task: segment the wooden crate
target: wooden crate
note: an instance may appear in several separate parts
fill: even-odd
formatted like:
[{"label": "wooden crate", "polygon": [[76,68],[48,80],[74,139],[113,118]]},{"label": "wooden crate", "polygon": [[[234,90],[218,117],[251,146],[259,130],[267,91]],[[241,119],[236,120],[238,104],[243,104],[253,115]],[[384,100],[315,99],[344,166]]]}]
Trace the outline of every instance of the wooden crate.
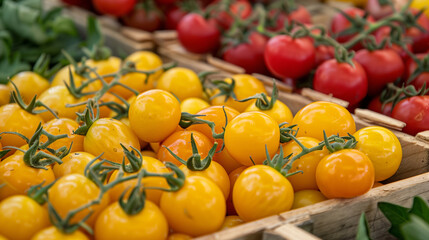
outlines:
[{"label": "wooden crate", "polygon": [[[372,227],[374,238],[379,239],[386,233],[389,227],[386,221],[378,210],[376,205],[378,201],[389,201],[399,204],[409,204],[415,195],[419,195],[429,200],[429,144],[417,138],[401,132],[392,130],[398,138],[401,144],[403,152],[403,159],[396,174],[384,182],[386,185],[373,189],[365,195],[351,199],[333,199],[304,208],[291,211],[252,222],[234,228],[198,238],[202,240],[229,239],[309,239],[318,237],[303,234],[299,229],[288,230],[293,224],[314,232],[317,236],[328,239],[351,239],[355,237],[359,216],[364,210],[367,214],[369,223]],[[291,93],[291,89],[287,86],[280,84],[279,100],[286,104],[294,114],[306,105],[314,101],[321,100],[334,102],[346,107],[348,102],[308,89],[304,90],[303,95]],[[168,51],[164,52],[159,52],[169,59],[177,62],[179,66],[187,67],[197,71],[219,71],[222,75],[229,76],[231,72],[231,66],[223,66],[224,62],[220,61],[212,65],[196,60],[185,59],[179,55]],[[272,78],[257,74],[253,75],[263,81],[269,93],[272,89]],[[357,129],[374,125],[354,115]]]}]

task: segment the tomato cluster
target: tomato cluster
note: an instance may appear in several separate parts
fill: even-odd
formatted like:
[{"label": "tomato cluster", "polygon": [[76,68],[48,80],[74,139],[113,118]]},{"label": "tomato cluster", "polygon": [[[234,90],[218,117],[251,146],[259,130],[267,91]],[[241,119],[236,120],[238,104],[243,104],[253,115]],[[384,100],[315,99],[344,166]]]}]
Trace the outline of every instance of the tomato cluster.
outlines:
[{"label": "tomato cluster", "polygon": [[12,79],[7,94],[12,93],[13,102],[0,106],[0,142],[2,146],[0,168],[0,235],[10,239],[89,239],[88,234],[93,234],[95,239],[186,239],[211,233],[243,223],[322,201],[329,198],[350,198],[364,194],[372,188],[375,182],[386,180],[396,172],[402,159],[402,148],[396,136],[390,131],[381,127],[368,127],[357,131],[353,117],[345,108],[331,102],[315,102],[304,107],[294,117],[287,105],[278,100],[278,93],[275,83],[270,97],[267,93],[264,84],[252,75],[241,74],[213,80],[208,73],[197,75],[193,70],[164,64],[159,56],[151,52],[134,52],[123,61],[112,56],[104,60],[89,60],[67,66],[59,71],[51,82],[31,72],[20,73]]}]

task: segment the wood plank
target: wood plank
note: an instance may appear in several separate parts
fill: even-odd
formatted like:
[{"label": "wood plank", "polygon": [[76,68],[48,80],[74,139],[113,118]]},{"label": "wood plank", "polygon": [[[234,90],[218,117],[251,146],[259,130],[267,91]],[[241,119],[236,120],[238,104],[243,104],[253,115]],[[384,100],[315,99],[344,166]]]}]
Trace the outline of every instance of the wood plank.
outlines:
[{"label": "wood plank", "polygon": [[427,143],[429,143],[429,129],[428,131],[424,131],[417,134],[416,137],[418,139]]},{"label": "wood plank", "polygon": [[303,88],[301,94],[302,95],[314,101],[326,101],[336,103],[346,108],[349,106],[349,103],[346,101],[333,97],[331,93],[331,95],[327,95],[319,92],[312,89],[307,88]]},{"label": "wood plank", "polygon": [[373,111],[366,109],[361,109],[357,108],[356,110],[355,108],[355,115],[367,122],[377,125],[396,130],[401,131],[406,125],[407,124],[403,122]]},{"label": "wood plank", "polygon": [[149,32],[141,30],[134,28],[124,26],[120,28],[120,33],[124,35],[126,37],[134,41],[138,42],[153,41],[153,35]]},{"label": "wood plank", "polygon": [[172,52],[181,56],[185,58],[186,59],[199,60],[203,60],[207,57],[203,54],[194,54],[187,51],[179,44],[181,43],[178,43],[174,44],[165,45],[162,47],[166,48]]},{"label": "wood plank", "polygon": [[289,240],[296,240],[300,239],[311,240],[321,240],[321,239],[302,229],[294,225],[290,224],[285,224],[280,227],[274,229],[265,231],[264,235],[267,234],[272,234],[271,238],[268,239],[274,239],[274,236],[276,236],[280,239]]}]

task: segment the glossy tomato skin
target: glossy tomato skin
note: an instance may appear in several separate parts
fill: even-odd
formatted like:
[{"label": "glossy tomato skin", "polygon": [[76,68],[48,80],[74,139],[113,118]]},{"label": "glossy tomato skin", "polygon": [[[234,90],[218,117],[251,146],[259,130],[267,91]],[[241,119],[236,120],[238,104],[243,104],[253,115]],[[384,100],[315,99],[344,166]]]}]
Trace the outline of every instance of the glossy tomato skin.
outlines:
[{"label": "glossy tomato skin", "polygon": [[[118,184],[109,191],[111,203],[117,202],[122,194],[127,191],[125,197],[128,197],[131,190],[137,183],[137,179],[134,179]],[[169,172],[168,170],[162,162],[155,158],[149,157],[143,157],[142,168],[147,170],[148,172],[155,173],[164,174]],[[142,184],[147,187],[153,187],[168,188],[167,182],[165,178],[155,177],[146,177],[141,180]],[[146,189],[146,199],[149,200],[153,203],[159,205],[160,199],[163,191],[154,189]],[[110,177],[108,182],[111,182],[117,179],[119,171],[114,171]],[[134,175],[138,173],[124,173],[124,177]]]},{"label": "glossy tomato skin", "polygon": [[[337,13],[333,18],[330,26],[332,33],[339,35],[340,35],[340,33],[350,28],[352,24],[349,21],[343,14],[339,13]],[[356,17],[362,17],[365,15],[365,11],[358,8],[352,7],[345,10],[344,9],[344,13],[353,18]],[[345,43],[353,38],[357,33],[353,33],[355,34],[350,34],[338,36],[336,38],[337,41],[341,43]],[[361,43],[357,43],[359,44],[354,45],[352,49],[356,51],[362,48],[363,47]],[[375,21],[374,20],[370,15],[367,19],[367,21],[371,23]]]},{"label": "glossy tomato skin", "polygon": [[119,163],[122,163],[124,155],[124,151],[120,144],[124,145],[128,150],[132,150],[131,146],[137,149],[140,149],[139,141],[137,137],[131,129],[123,123],[118,120],[110,118],[102,118],[97,120],[92,124],[87,133],[84,139],[84,151],[90,153],[97,156],[104,152],[102,158]]},{"label": "glossy tomato skin", "polygon": [[328,60],[333,59],[335,56],[335,52],[334,47],[321,45],[316,47],[316,66],[318,66],[324,62]]},{"label": "glossy tomato skin", "polygon": [[[224,82],[231,83],[233,78],[235,81],[235,86],[233,90],[237,100],[241,100],[256,95],[254,94],[263,93],[267,94],[264,84],[259,80],[251,75],[245,74],[237,74],[232,76],[232,78],[226,78]],[[255,100],[251,101],[241,102],[236,101],[230,96],[227,100],[225,96],[218,96],[211,99],[211,104],[213,105],[220,106],[224,105],[233,108],[238,111],[243,112],[250,105],[255,102]],[[213,93],[213,97],[220,92],[216,89]]]},{"label": "glossy tomato skin", "polygon": [[228,174],[230,182],[230,187],[231,193],[228,198],[226,202],[227,211],[227,215],[237,215],[232,199],[232,193],[235,183],[239,176],[244,170],[248,168],[247,166],[242,166],[235,169]]},{"label": "glossy tomato skin", "polygon": [[[63,177],[56,181],[54,185],[48,190],[48,198],[54,208],[62,218],[66,217],[69,211],[73,210],[98,198],[100,191],[96,184],[86,177],[80,174],[71,174]],[[75,223],[79,221],[91,211],[93,212],[86,222],[89,226],[93,227],[94,224],[97,217],[102,210],[107,207],[109,201],[109,197],[106,193],[101,199],[100,204],[96,204],[84,210],[79,212],[71,218],[71,223]]]},{"label": "glossy tomato skin", "polygon": [[[49,133],[54,135],[58,135],[67,134],[68,137],[56,140],[56,141],[49,145],[48,147],[56,150],[64,146],[68,147],[72,146],[70,152],[74,152],[83,151],[83,144],[84,136],[80,135],[74,134],[74,131],[79,127],[78,123],[70,119],[64,118],[60,118],[58,119],[54,119],[48,122],[43,125],[45,131]],[[48,140],[46,136],[42,135],[40,139],[42,143]]]},{"label": "glossy tomato skin", "polygon": [[212,161],[209,167],[206,169],[202,171],[192,171],[187,168],[187,166],[183,165],[180,168],[184,173],[186,177],[193,176],[201,176],[206,178],[214,182],[219,188],[222,192],[226,200],[228,198],[230,194],[230,180],[228,174],[225,170],[219,163]]},{"label": "glossy tomato skin", "polygon": [[[132,129],[140,139],[150,143],[162,141],[175,131],[179,123],[181,116],[180,104],[174,96],[166,91],[162,90],[150,90],[138,95],[136,100],[130,105],[129,114],[130,125]],[[142,120],[146,124],[141,124]]]},{"label": "glossy tomato skin", "polygon": [[70,234],[66,234],[57,229],[55,226],[51,226],[40,231],[34,235],[31,239],[32,240],[89,240],[89,238],[83,233],[79,230],[77,230],[74,232]]},{"label": "glossy tomato skin", "polygon": [[375,96],[371,101],[368,106],[368,109],[385,115],[390,117],[392,112],[392,106],[393,104],[391,102],[386,104],[385,105],[383,109],[383,105],[380,100],[380,96]]},{"label": "glossy tomato skin", "polygon": [[126,214],[120,206],[118,202],[113,203],[101,212],[97,219],[95,226],[95,239],[99,240],[132,239],[145,239],[162,240],[167,238],[168,232],[168,224],[166,219],[158,206],[150,201],[145,201],[144,207],[141,212],[131,216]]},{"label": "glossy tomato skin", "polygon": [[186,179],[182,188],[176,192],[164,192],[161,197],[160,207],[167,219],[170,227],[175,231],[189,235],[194,237],[199,236],[217,231],[221,226],[224,220],[226,211],[225,199],[221,191],[215,183],[203,177],[197,176],[191,176]]},{"label": "glossy tomato skin", "polygon": [[254,161],[255,164],[262,164],[266,157],[266,148],[271,157],[275,154],[278,148],[280,138],[279,127],[276,121],[267,114],[259,112],[247,112],[239,115],[230,122],[226,127],[224,139],[226,148],[233,158],[237,160],[241,165],[252,166]]},{"label": "glossy tomato skin", "polygon": [[379,50],[371,51],[364,49],[357,51],[354,59],[363,67],[366,73],[368,81],[368,93],[370,96],[374,96],[382,91],[382,90],[388,83],[392,83],[403,75],[405,67],[403,62],[401,58],[394,50],[388,49]]},{"label": "glossy tomato skin", "polygon": [[304,136],[316,138],[320,141],[324,140],[323,135],[323,131],[324,129],[328,137],[335,134],[339,134],[341,136],[347,136],[348,133],[353,134],[356,130],[356,124],[351,114],[343,107],[337,104],[323,101],[319,101],[310,104],[301,109],[295,116],[292,122],[292,125],[297,124],[299,129],[297,136],[298,137]]},{"label": "glossy tomato skin", "polygon": [[[325,148],[324,150],[316,151],[305,155],[298,159],[292,164],[291,173],[297,171],[301,171],[304,173],[298,173],[292,176],[288,177],[288,179],[292,185],[295,191],[306,190],[319,190],[316,181],[316,170],[317,166],[320,161],[324,156],[328,155],[328,152]],[[293,140],[282,145],[284,156],[285,157],[293,153],[292,157],[302,152],[302,148]],[[315,138],[307,137],[299,137],[297,138],[305,147],[310,148],[317,146],[321,142]]]},{"label": "glossy tomato skin", "polygon": [[[416,89],[419,90],[423,87],[424,84],[426,84],[426,88],[429,87],[429,72],[423,72],[417,76],[410,84],[414,86],[415,86]],[[403,80],[408,81],[409,77],[412,76],[412,75],[417,68],[417,66],[416,62],[412,59],[410,57],[406,63],[406,75],[405,73],[406,78]],[[417,58],[422,60],[427,54],[417,54],[416,56]]]},{"label": "glossy tomato skin", "polygon": [[[257,107],[255,103],[246,108],[245,112],[258,111],[265,113],[275,119],[278,124],[287,123],[287,124],[283,126],[287,126],[292,122],[293,116],[293,115],[290,109],[282,102],[278,100],[274,103],[272,109],[266,110],[262,110]],[[269,101],[271,101],[271,97],[268,97]]]},{"label": "glossy tomato skin", "polygon": [[372,187],[374,183],[374,168],[370,159],[361,151],[353,149],[345,149],[333,153],[326,156],[320,161],[316,171],[316,176],[317,184],[322,194],[328,198],[351,198],[362,195],[369,191]]},{"label": "glossy tomato skin", "polygon": [[[406,32],[406,36],[410,37],[413,41],[412,48],[414,53],[423,53],[429,50],[429,17],[423,14],[417,19],[417,24],[418,24],[426,31],[423,31],[415,27],[409,28]],[[411,8],[410,10],[415,16],[419,11],[415,9]]]},{"label": "glossy tomato skin", "polygon": [[89,164],[95,157],[95,156],[89,153],[85,152],[74,152],[67,155],[62,159],[63,163],[61,164],[54,164],[53,169],[54,174],[57,179],[66,175],[77,173],[83,175],[85,175],[84,171],[88,163]]},{"label": "glossy tomato skin", "polygon": [[1,235],[10,239],[29,239],[37,232],[50,225],[48,213],[46,209],[41,206],[31,198],[24,195],[14,195],[0,202],[0,235]]},{"label": "glossy tomato skin", "polygon": [[295,192],[293,206],[292,204],[292,209],[295,209],[305,207],[316,203],[321,202],[327,199],[320,191],[316,190],[303,190]]},{"label": "glossy tomato skin", "polygon": [[9,103],[11,95],[9,87],[6,85],[0,84],[0,106],[2,106]]},{"label": "glossy tomato skin", "polygon": [[175,132],[168,137],[162,142],[162,146],[157,154],[160,161],[165,162],[171,162],[178,166],[182,164],[176,159],[170,153],[167,148],[184,160],[186,160],[193,155],[191,144],[191,135],[193,135],[194,140],[196,144],[198,151],[202,159],[207,158],[208,153],[213,145],[212,141],[203,134],[197,131],[189,130]]},{"label": "glossy tomato skin", "polygon": [[158,80],[156,88],[164,90],[169,92],[173,94],[181,101],[187,98],[194,97],[198,98],[202,98],[203,94],[203,87],[199,78],[197,74],[193,71],[189,69],[180,67],[177,67],[170,69],[163,73]]},{"label": "glossy tomato skin", "polygon": [[204,100],[200,98],[196,98],[192,97],[191,98],[187,98],[183,100],[180,104],[181,111],[183,112],[187,112],[191,114],[195,114],[202,110],[207,108],[210,107],[210,104]]},{"label": "glossy tomato skin", "polygon": [[235,215],[230,215],[232,216],[226,216],[223,224],[221,228],[221,230],[233,228],[234,227],[243,224],[244,222],[239,216]]},{"label": "glossy tomato skin", "polygon": [[392,113],[392,117],[406,123],[406,125],[403,130],[403,132],[414,135],[422,131],[429,130],[429,96],[417,96],[408,98],[401,101],[395,106]]},{"label": "glossy tomato skin", "polygon": [[292,207],[294,196],[293,188],[289,181],[282,175],[274,169],[268,166],[262,165],[255,165],[244,170],[240,175],[235,183],[233,191],[233,202],[236,210],[241,219],[247,222],[259,219],[287,211]]},{"label": "glossy tomato skin", "polygon": [[134,7],[137,1],[135,0],[92,0],[92,2],[96,10],[101,13],[104,14],[116,16],[122,16],[130,12]]},{"label": "glossy tomato skin", "polygon": [[205,20],[202,16],[195,13],[189,13],[180,21],[177,27],[178,35],[179,40],[184,48],[190,52],[195,53],[208,53],[213,51],[219,46],[220,42],[220,31],[218,30],[214,19],[209,20]]},{"label": "glossy tomato skin", "polygon": [[248,42],[242,43],[238,45],[227,48],[223,55],[223,59],[228,62],[241,67],[245,69],[247,73],[259,73],[264,74],[268,73],[265,63],[264,57],[264,53],[265,47],[268,41],[268,38],[261,34],[256,32],[252,32],[248,38]]},{"label": "glossy tomato skin", "polygon": [[356,146],[356,149],[366,154],[372,162],[374,167],[375,173],[375,181],[382,181],[387,179],[395,174],[399,167],[402,159],[402,148],[400,143],[397,137],[389,130],[385,128],[381,127],[371,126],[373,127],[367,127],[359,130],[353,135],[358,142]]},{"label": "glossy tomato skin", "polygon": [[24,154],[20,153],[16,153],[3,160],[0,164],[0,184],[5,184],[0,190],[0,200],[4,199],[10,196],[20,194],[25,194],[28,190],[31,187],[38,184],[44,183],[43,185],[49,184],[55,180],[54,174],[51,168],[48,165],[47,170],[34,168],[26,165],[23,159]]},{"label": "glossy tomato skin", "polygon": [[271,73],[280,78],[291,78],[296,79],[308,74],[315,64],[315,49],[312,40],[309,38],[301,38],[293,39],[292,37],[284,35],[279,35],[272,38],[267,43],[264,54],[265,62]]},{"label": "glossy tomato skin", "polygon": [[340,63],[335,59],[331,59],[321,64],[317,69],[313,81],[314,89],[325,94],[334,94],[332,96],[348,101],[352,107],[357,104],[366,96],[368,89],[368,80],[364,68],[359,63],[353,60],[354,67],[347,63]]},{"label": "glossy tomato skin", "polygon": [[[13,104],[7,104],[0,107],[0,132],[4,132],[9,131],[17,132],[24,135],[29,139],[33,136],[39,124],[44,122],[42,118],[38,115],[31,114],[22,109],[16,104],[12,103]],[[18,136],[13,134],[2,134],[0,140],[3,147],[9,146],[20,147],[25,144],[26,144],[25,140]]]},{"label": "glossy tomato skin", "polygon": [[143,8],[135,8],[132,12],[126,15],[121,18],[125,25],[145,31],[152,32],[161,28],[162,24],[162,16],[159,10],[155,9],[147,10]]},{"label": "glossy tomato skin", "polygon": [[25,103],[29,104],[33,97],[37,95],[38,96],[50,86],[49,81],[38,74],[30,71],[24,71],[26,72],[21,72],[16,75],[12,77],[8,85],[11,91],[15,91],[15,87],[13,86],[11,82],[15,84],[19,91]]}]

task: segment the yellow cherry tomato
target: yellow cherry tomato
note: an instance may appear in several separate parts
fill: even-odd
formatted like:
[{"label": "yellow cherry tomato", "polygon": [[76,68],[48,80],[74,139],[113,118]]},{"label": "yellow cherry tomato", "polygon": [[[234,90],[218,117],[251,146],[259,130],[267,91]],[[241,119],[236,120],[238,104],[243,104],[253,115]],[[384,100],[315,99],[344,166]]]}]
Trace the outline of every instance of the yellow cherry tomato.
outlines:
[{"label": "yellow cherry tomato", "polygon": [[213,181],[222,191],[224,195],[225,199],[228,199],[230,192],[230,182],[229,177],[226,171],[225,170],[219,163],[212,161],[208,168],[202,171],[192,171],[188,169],[186,165],[184,165],[180,166],[180,169],[184,172],[185,176],[201,176],[209,179]]},{"label": "yellow cherry tomato", "polygon": [[298,112],[293,119],[292,124],[297,124],[299,129],[297,136],[299,137],[304,136],[316,138],[321,141],[324,139],[323,134],[323,129],[326,133],[327,137],[338,133],[341,136],[347,136],[348,133],[353,134],[356,130],[355,122],[349,111],[345,108],[337,104],[329,102],[318,101],[307,105]]},{"label": "yellow cherry tomato", "polygon": [[[237,100],[241,100],[255,95],[259,93],[266,93],[264,85],[261,81],[254,77],[250,75],[246,74],[238,74],[231,77],[235,80],[235,86],[233,90],[236,96]],[[240,102],[236,101],[231,97],[226,100],[226,96],[219,96],[212,99],[211,102],[212,105],[223,105],[231,107],[237,110],[237,111],[242,112],[249,106],[255,102],[255,100],[244,102]],[[213,93],[213,96],[218,94],[220,92],[217,88]],[[232,78],[228,78],[224,80],[228,83],[232,82]]]},{"label": "yellow cherry tomato", "polygon": [[[70,119],[64,118],[54,119],[48,122],[43,125],[44,129],[49,133],[55,135],[59,135],[66,134],[69,136],[58,140],[49,145],[49,148],[56,150],[64,146],[69,147],[72,143],[71,151],[69,152],[74,152],[83,151],[83,144],[84,136],[80,135],[74,134],[74,131],[80,127],[78,123]],[[47,137],[43,134],[40,139],[41,143],[47,141]]]},{"label": "yellow cherry tomato", "polygon": [[[254,103],[253,103],[245,109],[245,112],[255,111],[259,111],[265,113],[270,116],[277,121],[278,124],[284,123],[288,123],[284,126],[289,126],[292,121],[293,117],[292,113],[288,107],[283,103],[279,100],[277,100],[274,104],[272,109],[266,110],[262,110],[257,107],[254,101]],[[270,100],[272,98],[268,97],[269,101]]]},{"label": "yellow cherry tomato", "polygon": [[181,189],[176,192],[164,192],[161,197],[160,206],[168,221],[169,225],[174,231],[187,234],[194,237],[214,232],[220,229],[224,220],[226,211],[225,200],[222,192],[216,184],[206,178],[198,176],[191,176],[186,178],[185,182]]},{"label": "yellow cherry tomato", "polygon": [[118,202],[113,203],[100,213],[95,224],[95,240],[109,240],[126,239],[135,240],[140,239],[163,240],[167,238],[168,234],[168,224],[166,218],[158,207],[150,201],[145,201],[144,207],[141,212],[130,216],[126,214],[120,206]]},{"label": "yellow cherry tomato", "polygon": [[36,233],[50,225],[49,218],[47,210],[40,205],[35,201],[29,197],[24,195],[16,195],[5,199],[0,202],[0,234],[10,239],[29,239]]},{"label": "yellow cherry tomato", "polygon": [[10,97],[11,95],[9,87],[6,85],[0,84],[0,106],[2,106],[9,103],[10,101]]},{"label": "yellow cherry tomato", "polygon": [[174,234],[170,234],[167,239],[168,240],[190,240],[193,238],[190,236],[185,234],[177,233],[172,233]]},{"label": "yellow cherry tomato", "polygon": [[[69,69],[71,70],[73,79],[76,87],[79,87],[88,80],[84,77],[79,75],[75,72],[75,70],[74,66],[70,65],[68,65],[59,70],[54,77],[51,83],[51,87],[60,86],[65,86],[66,82],[69,86],[71,81],[70,80]],[[91,92],[99,90],[102,86],[100,82],[101,81],[94,81],[87,86],[83,92]]]},{"label": "yellow cherry tomato", "polygon": [[235,215],[229,215],[231,216],[226,216],[223,224],[222,225],[221,230],[223,230],[235,227],[236,226],[243,224],[244,222],[239,216]]},{"label": "yellow cherry tomato", "polygon": [[[60,118],[64,118],[75,119],[77,118],[76,112],[82,112],[85,108],[85,106],[68,107],[65,105],[70,104],[70,105],[74,104],[79,103],[83,101],[83,99],[78,99],[71,95],[67,88],[64,86],[55,86],[57,87],[52,87],[43,92],[38,99],[39,100],[54,111]],[[44,121],[49,121],[55,117],[48,111],[40,114]]]},{"label": "yellow cherry tomato", "polygon": [[279,126],[276,121],[265,113],[257,112],[247,112],[239,115],[229,122],[226,128],[224,139],[226,148],[233,158],[237,160],[240,164],[248,166],[255,164],[262,164],[266,157],[266,147],[271,157],[277,152],[279,146],[280,138]]},{"label": "yellow cherry tomato", "polygon": [[147,150],[143,150],[145,151],[141,151],[142,156],[152,157],[153,158],[157,158],[157,154],[153,151]]},{"label": "yellow cherry tomato", "polygon": [[234,170],[238,168],[243,166],[243,165],[234,159],[228,152],[226,148],[225,148],[220,152],[215,153],[213,160],[217,162],[225,169],[228,174]]},{"label": "yellow cherry tomato", "polygon": [[359,130],[353,135],[358,142],[356,146],[356,149],[361,151],[367,155],[372,162],[375,170],[375,181],[382,181],[387,179],[395,174],[399,167],[402,159],[402,148],[400,143],[397,137],[389,130],[385,128],[381,127],[371,126],[373,127],[367,127]]},{"label": "yellow cherry tomato", "polygon": [[248,168],[247,166],[242,166],[234,170],[229,173],[230,185],[231,193],[228,198],[226,203],[227,207],[227,215],[237,215],[232,199],[232,191],[234,188],[235,183],[239,176],[244,170]]},{"label": "yellow cherry tomato", "polygon": [[210,104],[204,100],[203,100],[200,98],[195,98],[191,97],[186,99],[181,102],[180,107],[182,112],[187,112],[191,114],[196,114],[200,111],[209,107],[210,107]]},{"label": "yellow cherry tomato", "polygon": [[424,13],[429,19],[429,2],[426,0],[413,0],[410,6],[410,7],[418,10],[423,10],[421,9],[426,8],[424,12]]},{"label": "yellow cherry tomato", "polygon": [[[121,64],[122,62],[120,58],[112,56],[110,56],[110,57],[104,60],[97,61],[90,59],[85,62],[85,64],[91,67],[95,67],[96,68],[96,72],[101,76],[111,74],[117,73],[121,68]],[[103,79],[107,82],[111,82],[114,78],[115,77],[107,77]],[[93,73],[89,75],[93,78],[97,78],[96,74]]]},{"label": "yellow cherry tomato", "polygon": [[344,149],[325,156],[319,163],[316,170],[316,178],[317,184],[322,194],[328,198],[352,198],[364,194],[370,190],[374,183],[374,168],[370,159],[361,151],[354,149]]},{"label": "yellow cherry tomato", "polygon": [[[119,82],[135,90],[140,93],[154,88],[154,83],[159,77],[162,74],[163,70],[159,70],[155,73],[150,75],[148,80],[146,74],[138,73],[129,73],[125,75],[120,78]],[[133,62],[135,65],[137,70],[144,71],[148,71],[156,69],[161,67],[163,63],[160,57],[153,53],[148,51],[139,51],[133,53],[124,60],[124,62]],[[111,89],[111,91],[126,99],[130,98],[134,94],[131,91],[121,86],[116,86]]]},{"label": "yellow cherry tomato", "polygon": [[160,142],[166,138],[175,131],[179,123],[181,116],[180,105],[177,99],[171,94],[163,90],[150,90],[139,95],[133,104],[131,104],[129,111],[129,118],[131,127],[139,138],[147,142]]},{"label": "yellow cherry tomato", "polygon": [[[0,107],[0,132],[15,132],[19,133],[23,135],[29,139],[33,136],[39,124],[44,122],[42,118],[38,115],[31,114],[19,107],[17,104],[13,103],[14,104],[7,104]],[[9,146],[20,147],[26,144],[25,140],[18,136],[13,134],[1,134],[0,142],[4,147]]]},{"label": "yellow cherry tomato", "polygon": [[[112,102],[112,103],[116,103],[120,105],[121,105],[125,104],[118,98],[112,94],[108,92],[106,92],[100,99],[98,103],[100,104]],[[100,118],[106,118],[112,116],[112,115],[115,116],[115,112],[106,105],[99,107],[99,114]],[[94,113],[96,113],[96,110],[94,110]]]},{"label": "yellow cherry tomato", "polygon": [[[24,71],[26,72],[21,72],[16,75],[12,77],[10,81],[14,83],[18,89],[25,103],[29,103],[35,95],[39,95],[47,89],[48,89],[50,85],[49,81],[38,74],[30,71]],[[15,87],[9,82],[8,84],[10,91],[15,91]]]},{"label": "yellow cherry tomato", "polygon": [[156,88],[171,92],[173,94],[181,101],[185,99],[193,97],[196,98],[201,98],[203,94],[203,88],[200,80],[197,74],[193,71],[189,69],[180,67],[176,67],[171,69],[170,69],[162,74],[158,80]]},{"label": "yellow cherry tomato", "polygon": [[43,183],[45,185],[49,184],[55,180],[54,174],[52,170],[49,166],[46,167],[47,169],[34,168],[26,165],[24,161],[24,154],[14,154],[4,159],[0,164],[0,185],[5,184],[0,189],[0,200],[4,199],[10,196],[20,194],[25,194],[30,187]]},{"label": "yellow cherry tomato", "polygon": [[[52,205],[61,217],[65,218],[69,211],[74,210],[94,200],[98,199],[100,191],[96,184],[86,177],[80,174],[71,174],[63,177],[56,181],[54,185],[48,190],[48,198]],[[75,223],[81,220],[92,211],[91,215],[86,222],[90,227],[92,227],[99,213],[108,206],[109,200],[108,194],[104,194],[101,200],[100,204],[96,204],[78,213],[72,217],[70,223]]]},{"label": "yellow cherry tomato", "polygon": [[54,174],[57,179],[64,176],[77,173],[78,174],[84,175],[84,172],[85,168],[89,162],[95,158],[95,156],[89,153],[83,152],[74,152],[69,154],[62,159],[63,163],[61,164],[54,164],[53,169]]},{"label": "yellow cherry tomato", "polygon": [[118,120],[110,118],[102,118],[97,120],[92,124],[87,133],[84,139],[84,151],[90,153],[97,156],[104,152],[102,158],[119,163],[122,163],[124,155],[124,151],[120,144],[124,145],[127,149],[131,150],[131,146],[139,150],[140,146],[139,141],[137,137],[130,128],[123,123]]},{"label": "yellow cherry tomato", "polygon": [[234,185],[233,194],[233,202],[236,210],[241,219],[247,222],[259,219],[290,210],[294,200],[294,193],[293,188],[289,181],[282,175],[274,169],[268,166],[262,165],[255,165],[244,170],[239,176]]},{"label": "yellow cherry tomato", "polygon": [[78,230],[72,233],[68,234],[66,234],[57,229],[57,228],[53,226],[42,230],[32,237],[31,240],[89,240],[89,239],[85,234]]},{"label": "yellow cherry tomato", "polygon": [[[323,157],[329,154],[325,147],[325,150],[315,151],[307,154],[298,159],[293,163],[291,168],[290,173],[297,171],[301,171],[304,173],[298,173],[292,176],[288,177],[288,179],[291,183],[295,191],[306,190],[306,189],[319,190],[316,181],[316,169],[318,164]],[[292,154],[292,158],[293,157],[302,152],[302,148],[293,140],[282,145],[283,149],[284,157]],[[308,137],[299,137],[298,139],[305,147],[310,148],[318,146],[320,141],[314,138]]]},{"label": "yellow cherry tomato", "polygon": [[321,202],[327,199],[320,191],[314,190],[303,190],[295,192],[294,201],[291,209],[295,209],[305,207],[316,203]]},{"label": "yellow cherry tomato", "polygon": [[[150,157],[143,157],[142,168],[147,170],[147,172],[164,174],[169,172],[169,171],[162,162],[154,158]],[[117,201],[125,190],[127,190],[127,194],[124,196],[128,196],[130,192],[132,187],[136,185],[138,179],[133,179],[119,184],[112,188],[109,192],[111,202]],[[153,187],[168,188],[168,184],[165,178],[155,177],[144,177],[141,182],[146,187]],[[146,189],[146,198],[154,203],[158,205],[163,191],[154,189]],[[115,170],[110,177],[109,182],[114,181],[117,177],[119,172]],[[135,173],[124,173],[124,177],[137,174]]]}]

